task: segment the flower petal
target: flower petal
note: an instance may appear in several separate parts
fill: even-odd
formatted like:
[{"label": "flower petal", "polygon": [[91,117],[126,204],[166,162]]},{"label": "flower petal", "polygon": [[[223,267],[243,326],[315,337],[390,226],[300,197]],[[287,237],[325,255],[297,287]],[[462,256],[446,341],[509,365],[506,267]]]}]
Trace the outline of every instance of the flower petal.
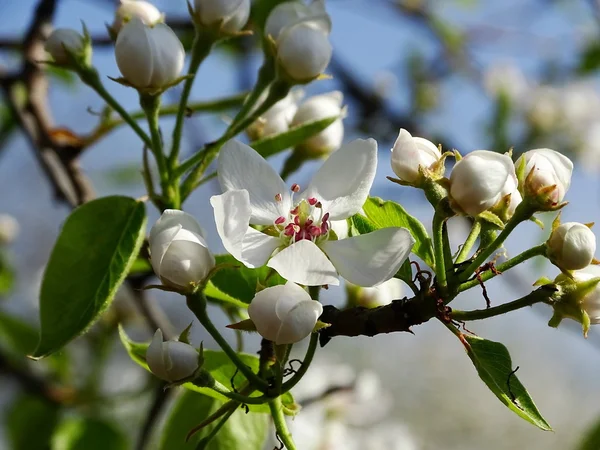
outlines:
[{"label": "flower petal", "polygon": [[377,142],[373,139],[363,140],[359,139],[343,146],[329,157],[317,172],[306,190],[301,194],[301,198],[317,198],[323,205],[323,211],[330,213],[330,220],[346,219],[360,210],[367,198],[375,176],[377,163]]},{"label": "flower petal", "polygon": [[281,326],[281,322],[276,313],[276,306],[279,299],[285,297],[286,285],[278,285],[267,288],[257,293],[251,302],[248,308],[248,313],[250,318],[253,322],[261,336],[274,342],[277,338],[277,334]]},{"label": "flower petal", "polygon": [[270,259],[267,266],[276,270],[281,276],[289,281],[308,286],[335,285],[340,285],[335,268],[327,258],[325,254],[312,242],[307,240],[301,240],[286,248]]},{"label": "flower petal", "polygon": [[245,235],[249,227],[249,222],[251,215],[251,210],[249,200],[249,193],[245,190],[230,190],[220,195],[212,196],[210,200],[214,213],[216,228],[226,250],[238,260],[242,262],[242,243]]},{"label": "flower petal", "polygon": [[393,227],[382,229],[363,235],[335,241],[326,241],[320,245],[342,277],[354,284],[367,287],[375,286],[392,278],[409,255],[415,241],[409,231],[404,228]]},{"label": "flower petal", "polygon": [[168,379],[168,375],[166,362],[164,358],[163,343],[163,335],[161,330],[157,329],[154,335],[151,343],[146,352],[146,361],[151,371],[157,376],[162,379]]},{"label": "flower petal", "polygon": [[276,314],[281,320],[285,320],[288,313],[299,303],[305,301],[312,301],[310,296],[301,286],[289,281],[285,285],[285,292],[279,299],[276,306]]},{"label": "flower petal", "polygon": [[243,240],[242,247],[241,261],[249,268],[256,268],[265,265],[268,260],[276,249],[282,244],[280,239],[266,234],[249,227]]},{"label": "flower petal", "polygon": [[276,340],[276,344],[291,344],[299,341],[310,335],[314,328],[320,315],[322,314],[323,308],[319,302],[312,300],[299,302],[289,313],[288,313],[279,330]]},{"label": "flower petal", "polygon": [[[244,189],[248,191],[251,211],[251,218],[250,223],[260,225],[271,225],[280,216],[287,216],[291,207],[291,193],[277,172],[253,148],[234,140],[230,140],[224,145],[219,154],[218,161],[218,178],[223,191],[237,190]],[[281,201],[276,201],[277,195],[281,195]]]}]

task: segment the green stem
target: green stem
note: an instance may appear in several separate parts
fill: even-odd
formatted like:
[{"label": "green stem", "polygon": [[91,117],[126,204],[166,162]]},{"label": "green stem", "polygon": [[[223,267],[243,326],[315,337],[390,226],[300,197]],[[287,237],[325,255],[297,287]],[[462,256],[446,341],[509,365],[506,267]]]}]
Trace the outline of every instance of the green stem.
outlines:
[{"label": "green stem", "polygon": [[206,299],[203,293],[200,292],[187,296],[187,307],[193,312],[200,322],[221,348],[252,385],[256,388],[263,392],[267,391],[269,387],[268,383],[253,372],[251,368],[242,361],[216,328],[208,316],[206,309]]},{"label": "green stem", "polygon": [[319,299],[321,286],[309,286],[308,289],[309,294],[312,299],[318,301]]},{"label": "green stem", "polygon": [[453,310],[451,314],[451,318],[458,321],[469,321],[485,319],[503,314],[542,302],[549,302],[549,298],[554,292],[553,290],[539,289],[523,297],[505,304],[485,309],[467,311]]},{"label": "green stem", "polygon": [[287,450],[296,450],[296,447],[288,428],[283,411],[282,401],[280,397],[277,397],[269,402],[271,413],[277,434],[285,446]]},{"label": "green stem", "polygon": [[251,397],[239,394],[228,390],[221,386],[220,387],[218,384],[210,388],[215,391],[230,399],[239,403],[246,404],[253,404],[257,405],[266,403],[273,398],[264,395],[256,397]]},{"label": "green stem", "polygon": [[104,87],[96,70],[92,68],[88,70],[79,72],[79,75],[82,81],[96,91],[101,98],[114,110],[119,114],[122,118],[138,135],[147,147],[152,147],[152,141],[137,123],[127,112],[110,94]]},{"label": "green stem", "polygon": [[447,287],[447,282],[445,260],[446,260],[444,246],[444,224],[447,218],[436,209],[433,220],[432,227],[434,247],[435,265],[435,271],[438,284],[443,292]]},{"label": "green stem", "polygon": [[534,214],[526,199],[518,205],[512,218],[506,223],[505,227],[492,243],[481,251],[473,261],[461,274],[459,278],[460,281],[465,281],[498,249],[517,226],[522,222],[529,219]]},{"label": "green stem", "polygon": [[475,219],[469,234],[458,255],[455,260],[455,264],[459,264],[466,260],[471,250],[478,238],[480,234],[481,230],[481,220]]},{"label": "green stem", "polygon": [[312,332],[308,348],[305,356],[300,367],[293,376],[293,377],[284,383],[281,388],[281,392],[285,393],[292,389],[302,378],[306,373],[314,357],[316,350],[319,336],[317,332]]},{"label": "green stem", "polygon": [[200,440],[196,448],[199,449],[205,449],[207,444],[212,440],[237,409],[238,408],[233,408],[230,410],[228,410],[222,418],[214,427],[208,435]]},{"label": "green stem", "polygon": [[197,30],[194,39],[191,54],[192,55],[188,72],[188,77],[185,82],[181,96],[175,124],[173,132],[173,139],[171,152],[169,156],[169,168],[174,168],[177,163],[179,155],[184,120],[186,113],[189,96],[198,70],[201,64],[209,54],[215,42],[213,38],[206,33]]},{"label": "green stem", "polygon": [[508,260],[503,263],[498,265],[494,269],[496,270],[488,269],[480,274],[479,279],[475,278],[461,284],[458,289],[458,292],[462,292],[472,288],[480,284],[480,281],[485,282],[499,274],[506,271],[523,262],[534,257],[545,255],[546,251],[546,243],[531,248]]}]

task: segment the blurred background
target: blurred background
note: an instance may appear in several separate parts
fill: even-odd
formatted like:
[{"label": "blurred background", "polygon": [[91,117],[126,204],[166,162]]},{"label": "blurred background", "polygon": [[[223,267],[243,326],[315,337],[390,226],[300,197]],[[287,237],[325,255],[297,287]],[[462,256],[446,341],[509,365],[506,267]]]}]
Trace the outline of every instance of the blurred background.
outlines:
[{"label": "blurred background", "polygon": [[[341,89],[348,112],[345,122],[345,142],[358,137],[375,137],[380,145],[380,164],[372,194],[399,202],[429,227],[433,212],[419,191],[390,184],[389,151],[400,128],[464,154],[476,149],[523,152],[532,148],[549,147],[567,154],[576,164],[563,221],[600,222],[600,83],[600,2],[580,0],[508,0],[503,2],[396,0],[326,0],[333,23],[331,78],[306,86],[307,96]],[[389,449],[497,450],[519,448],[558,450],[577,449],[585,433],[600,417],[600,333],[594,327],[586,341],[576,323],[563,323],[558,331],[546,325],[552,311],[543,306],[468,325],[472,332],[507,345],[520,378],[555,431],[542,432],[506,409],[479,379],[459,342],[435,320],[415,328],[414,332],[373,338],[337,338],[317,353],[315,367],[298,388],[297,398],[311,399],[335,385],[343,388],[319,402],[309,402],[292,425],[301,449]],[[0,399],[3,425],[0,429],[0,448],[36,448],[33,444],[15,445],[21,434],[49,434],[59,419],[54,407],[36,403],[35,397],[48,397],[39,381],[51,373],[64,394],[91,386],[99,401],[74,406],[72,414],[83,411],[111,418],[132,447],[152,405],[165,403],[150,429],[160,434],[160,424],[173,401],[149,389],[147,375],[130,361],[117,338],[105,342],[101,323],[88,338],[80,339],[49,362],[26,362],[11,355],[14,346],[0,328]],[[4,89],[0,98],[0,210],[3,235],[0,246],[0,322],[16,321],[24,329],[37,326],[39,286],[44,267],[70,205],[58,198],[27,135],[21,129],[7,102],[12,94]],[[80,166],[98,196],[120,193],[137,197],[145,195],[140,169],[142,148],[135,134],[121,127],[81,154]],[[251,89],[263,58],[255,37],[250,36],[219,45],[200,69],[191,99],[213,100]],[[88,134],[98,123],[103,100],[69,73],[50,69],[47,103],[56,128],[66,136]],[[53,26],[79,28],[83,20],[95,40],[93,62],[103,76],[119,76],[105,23],[111,23],[117,2],[110,0],[59,0]],[[25,36],[38,2],[33,0],[0,0],[0,86],[6,87],[5,76],[23,63],[20,42]],[[535,259],[522,268],[498,277],[487,285],[493,305],[503,303],[528,293],[539,276],[555,277],[557,269]],[[184,150],[188,154],[220,136],[232,111],[196,115],[185,121]],[[222,250],[208,200],[219,188],[210,182],[194,193],[185,206],[208,231],[210,248]],[[180,297],[151,291],[146,300],[178,333],[189,324],[190,317]],[[154,1],[188,47],[193,34],[184,0]],[[505,246],[511,256],[544,240],[547,232],[530,223],[521,225]],[[123,288],[113,309],[118,317],[144,316],[135,293]],[[129,110],[138,110],[137,93],[105,79],[108,89]],[[478,309],[485,304],[479,290],[474,289],[455,301],[459,309]],[[466,237],[468,224],[452,220],[451,239],[455,247]],[[130,334],[137,339],[148,339],[151,331],[139,319],[129,322]],[[292,176],[294,182],[305,185],[319,163],[310,162]],[[343,304],[345,290],[331,287],[324,296],[325,303]],[[212,348],[215,344],[196,326],[191,340]],[[180,91],[173,89],[165,95],[164,103],[176,103]],[[222,325],[230,322],[227,316],[214,307],[215,320]],[[252,354],[258,349],[258,340],[249,337],[245,349]],[[281,169],[286,153],[271,159],[274,166]],[[173,121],[167,118],[161,124],[170,132]],[[159,216],[150,207],[150,224]],[[106,360],[108,367],[100,373],[96,368]]]}]

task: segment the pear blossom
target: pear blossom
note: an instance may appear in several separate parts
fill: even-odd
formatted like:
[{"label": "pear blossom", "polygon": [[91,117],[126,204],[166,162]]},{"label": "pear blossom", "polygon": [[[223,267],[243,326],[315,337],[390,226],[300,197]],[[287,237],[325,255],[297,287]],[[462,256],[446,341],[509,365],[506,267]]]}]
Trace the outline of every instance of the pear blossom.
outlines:
[{"label": "pear blossom", "polygon": [[164,20],[164,15],[152,4],[146,1],[140,0],[121,0],[121,5],[117,8],[111,30],[113,32],[118,34],[123,25],[135,17],[139,19],[146,25],[152,26]]},{"label": "pear blossom", "polygon": [[[600,282],[587,291],[583,297],[579,300],[583,309],[588,315],[592,324],[600,324]],[[572,273],[574,281],[579,283],[589,281],[600,276],[600,266],[594,265],[590,265],[583,269],[575,271]]]},{"label": "pear blossom", "polygon": [[547,254],[550,260],[561,269],[566,270],[576,270],[583,269],[591,263],[596,249],[596,239],[594,234],[589,227],[583,224],[574,222],[568,222],[560,225],[552,231],[551,235],[547,243]]},{"label": "pear blossom", "polygon": [[419,177],[419,166],[427,170],[441,159],[441,153],[438,147],[427,139],[412,136],[407,130],[401,129],[392,149],[391,165],[394,172],[401,180],[411,183],[417,181]]},{"label": "pear blossom", "polygon": [[529,87],[528,82],[524,74],[519,67],[512,62],[505,61],[493,65],[484,72],[484,86],[489,94],[495,97],[505,96],[512,102],[518,104],[515,106],[521,106],[523,99],[527,98]]},{"label": "pear blossom", "polygon": [[204,236],[204,232],[192,215],[179,210],[165,210],[151,230],[149,239],[152,265],[155,272],[164,284],[180,289],[187,290],[204,279],[215,266],[215,258],[208,248]]},{"label": "pear blossom", "polygon": [[357,296],[358,304],[361,306],[372,308],[386,305],[397,299],[401,299],[403,295],[403,282],[396,278],[392,278],[377,286],[373,287],[363,287],[358,291]]},{"label": "pear blossom", "polygon": [[180,382],[190,378],[194,375],[199,366],[199,355],[196,349],[190,345],[179,341],[169,341],[163,342],[163,336],[162,332],[159,328],[155,333],[151,343],[146,352],[146,361],[152,373],[163,380],[170,382]]},{"label": "pear blossom", "polygon": [[[335,240],[330,232],[333,222],[344,220],[359,212],[367,198],[376,172],[377,156],[377,143],[372,139],[354,141],[331,155],[320,168],[304,191],[295,183],[288,189],[277,172],[257,153],[247,145],[231,140],[224,145],[218,157],[218,178],[224,194],[211,197],[217,229],[225,247],[236,259],[251,268],[266,265],[274,269],[284,278],[299,284],[311,286],[339,285],[338,274],[353,283],[362,286],[374,286],[392,278],[409,254],[415,241],[407,229],[396,227],[384,228],[364,235]],[[249,225],[261,226],[257,230]]]},{"label": "pear blossom", "polygon": [[199,23],[205,26],[218,26],[221,33],[230,35],[238,33],[247,24],[250,14],[250,8],[251,4],[250,0],[194,0],[195,11],[195,15]]},{"label": "pear blossom", "polygon": [[117,64],[123,76],[129,84],[139,89],[149,88],[154,89],[165,88],[179,77],[184,65],[185,52],[182,43],[172,30],[165,23],[159,23],[151,27],[146,25],[138,17],[134,17],[124,25],[118,35],[115,47],[115,55]]},{"label": "pear blossom", "polygon": [[457,163],[453,169],[450,178],[450,197],[455,207],[470,216],[475,216],[493,207],[509,194],[513,194],[517,188],[517,179],[513,162],[509,156],[485,150],[477,150],[468,154]]},{"label": "pear blossom", "polygon": [[80,33],[73,29],[59,28],[53,31],[48,38],[44,46],[44,48],[52,57],[57,64],[67,64],[71,61],[67,52],[68,51],[75,54],[82,53],[85,48],[85,39]]},{"label": "pear blossom", "polygon": [[278,39],[282,31],[287,26],[307,19],[316,24],[318,28],[328,35],[331,31],[331,21],[325,9],[324,0],[315,0],[308,4],[301,1],[289,1],[281,3],[274,7],[270,13],[265,24],[265,34],[272,37],[275,41]]},{"label": "pear blossom", "polygon": [[[250,126],[247,130],[251,140],[256,140],[279,134],[288,131],[294,117],[298,108],[298,103],[304,94],[303,90],[292,90],[286,97],[276,103]],[[267,98],[269,91],[264,91],[256,104],[259,105]]]},{"label": "pear blossom", "polygon": [[341,91],[334,91],[329,93],[313,96],[308,99],[300,105],[292,120],[292,128],[303,124],[335,116],[339,116],[339,118],[326,128],[320,132],[304,141],[299,146],[300,150],[310,155],[316,155],[327,154],[338,149],[342,144],[344,133],[344,127],[343,122],[344,110],[342,107],[343,99],[343,95]]},{"label": "pear blossom", "polygon": [[278,344],[290,344],[298,342],[311,334],[323,310],[322,305],[317,301],[313,300],[305,290],[293,282],[288,282],[284,285],[279,285],[267,288],[257,293],[249,305],[248,314],[261,336]]},{"label": "pear blossom", "polygon": [[541,194],[545,196],[551,203],[556,204],[562,202],[566,193],[570,186],[573,168],[573,164],[570,159],[558,152],[547,148],[541,148],[528,151],[523,154],[515,163],[518,168],[525,160],[524,189],[526,194],[534,196]]}]

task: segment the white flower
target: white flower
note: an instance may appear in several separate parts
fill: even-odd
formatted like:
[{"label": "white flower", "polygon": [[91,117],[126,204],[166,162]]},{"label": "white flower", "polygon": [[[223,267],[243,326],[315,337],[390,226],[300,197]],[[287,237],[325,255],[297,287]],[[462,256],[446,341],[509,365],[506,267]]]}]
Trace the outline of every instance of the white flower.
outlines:
[{"label": "white flower", "polygon": [[85,48],[85,44],[84,37],[78,32],[72,29],[59,28],[54,30],[47,39],[44,48],[52,57],[57,64],[67,64],[71,61],[66,50],[67,50],[75,54],[83,52]]},{"label": "white flower", "polygon": [[[588,315],[592,324],[596,324],[600,323],[600,283],[598,283],[589,291],[586,294],[580,301],[583,308]],[[573,277],[576,282],[584,282],[600,277],[600,266],[594,265],[590,265],[583,269],[573,272]]]},{"label": "white flower", "polygon": [[192,216],[180,210],[165,210],[151,230],[149,239],[151,255],[151,261],[154,271],[164,284],[186,290],[203,280],[215,265],[215,260],[205,241],[203,230]]},{"label": "white flower", "polygon": [[139,19],[134,17],[122,27],[117,39],[115,47],[115,53],[117,64],[124,78],[133,86],[137,88],[164,88],[177,79],[183,69],[185,54],[183,46],[173,31],[165,24],[159,23],[150,28]]},{"label": "white flower", "polygon": [[0,244],[9,244],[15,239],[19,232],[19,224],[17,220],[12,216],[7,214],[0,214]]},{"label": "white flower", "polygon": [[518,168],[524,159],[526,163],[524,177],[525,175],[524,185],[525,193],[532,195],[544,194],[553,204],[557,204],[561,202],[570,186],[573,168],[573,164],[570,159],[560,153],[550,149],[543,148],[531,150],[523,154],[515,164]]},{"label": "white flower", "polygon": [[159,328],[155,333],[152,341],[146,352],[146,361],[152,373],[163,380],[170,382],[178,382],[190,378],[198,368],[198,363],[199,355],[196,349],[190,345],[177,341],[169,341],[163,342],[163,336],[162,332]]},{"label": "white flower", "polygon": [[596,248],[596,239],[594,233],[584,224],[572,222],[562,224],[552,231],[550,238],[547,242],[548,256],[553,263],[563,270],[578,270],[587,267],[593,259]]},{"label": "white flower", "polygon": [[195,0],[195,14],[200,24],[207,26],[220,26],[219,31],[225,34],[237,34],[246,24],[250,15],[250,0]]},{"label": "white flower", "polygon": [[495,64],[486,70],[484,77],[484,85],[487,91],[493,96],[498,97],[502,95],[508,97],[512,103],[522,103],[528,94],[529,88],[527,80],[520,68],[511,62],[502,62],[504,63]]},{"label": "white flower", "polygon": [[509,218],[513,216],[517,206],[521,203],[523,199],[518,189],[516,189],[511,193],[510,202],[507,209],[507,217]]},{"label": "white flower", "polygon": [[267,288],[257,293],[249,305],[248,312],[250,318],[253,322],[261,336],[278,344],[290,344],[298,342],[311,334],[323,309],[320,303],[311,299],[310,295],[302,288],[293,282],[288,282],[284,285],[279,285]]},{"label": "white flower", "polygon": [[307,19],[315,23],[325,34],[329,34],[331,30],[331,21],[325,9],[325,5],[323,0],[315,0],[307,5],[301,1],[289,1],[278,4],[270,13],[265,24],[265,34],[277,40],[282,30],[287,26]]},{"label": "white flower", "polygon": [[412,183],[418,180],[419,176],[419,166],[428,169],[441,159],[441,153],[438,147],[431,142],[423,138],[417,137],[413,137],[406,129],[401,129],[392,149],[391,165],[394,172],[401,180]]},{"label": "white flower", "polygon": [[361,288],[357,295],[358,303],[361,306],[372,308],[389,304],[394,300],[402,298],[404,289],[403,288],[403,282],[396,278],[392,278],[377,286]]},{"label": "white flower", "polygon": [[310,154],[327,154],[338,149],[342,144],[344,132],[343,118],[344,114],[342,106],[343,98],[342,92],[338,91],[334,91],[328,93],[314,96],[308,99],[300,105],[292,121],[292,128],[303,124],[316,121],[330,117],[339,116],[339,118],[326,128],[317,134],[306,140],[299,145],[300,149]]},{"label": "white flower", "polygon": [[123,25],[135,17],[141,20],[146,25],[152,26],[164,20],[164,15],[151,3],[141,0],[121,0],[121,4],[117,9],[112,27],[112,32],[119,33]]},{"label": "white flower", "polygon": [[463,212],[471,216],[475,216],[491,208],[500,202],[506,195],[514,193],[517,187],[517,179],[513,162],[509,156],[485,150],[478,150],[470,153],[455,164],[450,177],[450,195],[452,199]]},{"label": "white flower", "polygon": [[[279,134],[288,131],[298,107],[298,102],[304,94],[302,90],[293,90],[283,99],[279,101],[274,105],[250,126],[247,131],[252,140],[260,139]],[[269,91],[265,91],[257,103],[259,106],[267,97]]]},{"label": "white flower", "polygon": [[[338,273],[347,280],[360,286],[373,286],[392,278],[408,255],[415,241],[408,230],[401,228],[384,228],[368,234],[340,240],[329,240],[332,221],[344,220],[358,212],[366,200],[376,172],[377,156],[377,145],[374,139],[353,141],[332,154],[315,175],[306,190],[299,194],[299,186],[294,184],[290,191],[276,171],[253,149],[233,139],[223,146],[218,159],[218,175],[223,194],[211,198],[217,229],[225,247],[234,257],[250,268],[262,266],[266,263],[283,277],[299,284],[313,286],[330,284],[339,285]],[[264,233],[249,226],[250,224],[263,226]]]}]

